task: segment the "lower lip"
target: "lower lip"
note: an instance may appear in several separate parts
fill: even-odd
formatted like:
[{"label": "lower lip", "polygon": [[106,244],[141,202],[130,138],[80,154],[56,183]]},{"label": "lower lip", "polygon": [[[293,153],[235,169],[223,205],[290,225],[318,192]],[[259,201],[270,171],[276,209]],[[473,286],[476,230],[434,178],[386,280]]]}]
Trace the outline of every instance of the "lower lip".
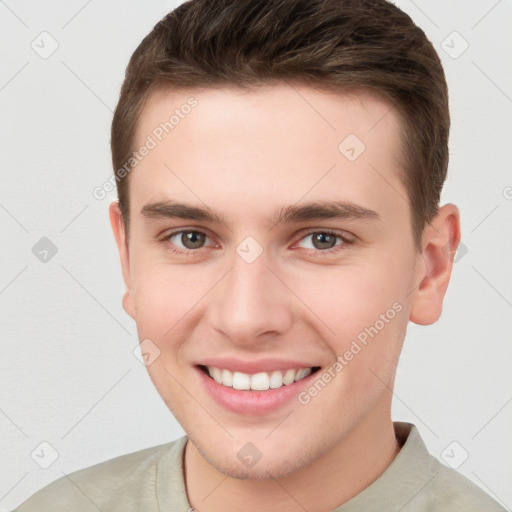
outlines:
[{"label": "lower lip", "polygon": [[303,388],[308,386],[310,381],[317,372],[313,373],[297,382],[274,389],[269,389],[265,391],[243,390],[239,390],[219,384],[213,379],[206,375],[200,368],[196,368],[200,376],[202,382],[207,391],[218,404],[233,412],[252,415],[262,415],[270,413],[278,409],[298,395]]}]

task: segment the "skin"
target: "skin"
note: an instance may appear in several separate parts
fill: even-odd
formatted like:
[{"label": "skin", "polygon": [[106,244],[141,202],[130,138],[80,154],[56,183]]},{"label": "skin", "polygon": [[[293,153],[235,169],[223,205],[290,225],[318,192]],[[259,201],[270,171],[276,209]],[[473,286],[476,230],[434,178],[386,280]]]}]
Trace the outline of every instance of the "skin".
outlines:
[{"label": "skin", "polygon": [[[184,458],[187,495],[192,507],[199,511],[323,511],[335,508],[363,490],[381,475],[400,451],[391,422],[391,402],[395,373],[408,322],[429,325],[439,318],[460,233],[458,209],[446,204],[424,231],[420,251],[414,246],[407,193],[400,179],[399,118],[384,99],[366,91],[330,95],[305,86],[278,84],[245,91],[229,88],[154,92],[142,113],[137,132],[138,144],[192,95],[199,103],[130,173],[130,230],[128,238],[117,203],[110,205],[110,219],[119,250],[126,290],[122,306],[136,322],[140,340],[149,339],[162,352],[147,368],[157,390],[189,436]],[[228,412],[201,388],[194,365],[206,356],[297,359],[326,368],[347,351],[356,336],[398,302],[402,310],[305,406],[294,399],[271,413],[257,416]],[[335,200],[353,203],[378,213],[379,219],[327,219],[276,225],[269,220],[275,209],[319,200]],[[214,210],[223,216],[228,226],[213,222],[144,217],[140,211],[146,204],[171,199]],[[206,233],[204,245],[187,254],[175,254],[171,248],[186,250],[180,235],[164,241],[162,237],[181,227]],[[366,150],[351,163],[337,148],[351,132],[364,142]],[[333,231],[354,242],[349,245],[336,238],[335,252],[313,245],[311,232]],[[235,250],[248,235],[254,238],[264,251],[253,263],[246,263]],[[263,454],[252,468],[244,467],[236,452],[249,441]]]}]

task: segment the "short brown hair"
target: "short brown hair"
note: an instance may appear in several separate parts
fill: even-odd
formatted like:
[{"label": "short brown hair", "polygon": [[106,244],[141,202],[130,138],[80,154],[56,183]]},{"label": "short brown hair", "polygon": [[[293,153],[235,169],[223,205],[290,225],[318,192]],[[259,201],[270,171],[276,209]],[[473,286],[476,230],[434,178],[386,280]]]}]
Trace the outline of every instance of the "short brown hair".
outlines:
[{"label": "short brown hair", "polygon": [[[437,212],[448,163],[448,139],[450,122],[446,81],[439,57],[424,33],[404,12],[386,0],[189,0],[165,16],[143,40],[130,59],[112,123],[111,145],[114,170],[123,168],[134,152],[138,119],[149,96],[158,87],[186,89],[225,86],[253,87],[281,80],[312,85],[318,89],[341,92],[348,89],[369,88],[384,96],[397,110],[402,120],[402,151],[404,172],[401,177],[408,194],[414,240],[419,249],[423,230]],[[116,179],[120,206],[126,228],[129,223],[129,174]]]}]

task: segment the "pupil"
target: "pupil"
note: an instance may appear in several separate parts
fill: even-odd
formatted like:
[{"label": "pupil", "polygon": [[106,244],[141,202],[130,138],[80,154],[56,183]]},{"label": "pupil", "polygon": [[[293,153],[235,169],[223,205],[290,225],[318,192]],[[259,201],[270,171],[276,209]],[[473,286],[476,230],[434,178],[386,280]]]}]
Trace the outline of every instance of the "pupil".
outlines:
[{"label": "pupil", "polygon": [[335,245],[336,238],[333,236],[328,234],[322,233],[315,233],[314,236],[314,244],[317,249],[326,249],[334,247]]},{"label": "pupil", "polygon": [[194,231],[182,233],[182,242],[184,246],[190,249],[201,247],[204,242],[204,235]]}]

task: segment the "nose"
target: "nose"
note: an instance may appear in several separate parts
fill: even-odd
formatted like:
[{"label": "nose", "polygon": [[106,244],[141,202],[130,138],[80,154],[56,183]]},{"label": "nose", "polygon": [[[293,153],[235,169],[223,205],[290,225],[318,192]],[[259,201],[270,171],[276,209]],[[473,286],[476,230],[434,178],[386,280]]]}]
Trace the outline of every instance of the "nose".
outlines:
[{"label": "nose", "polygon": [[252,263],[247,262],[236,253],[233,258],[231,270],[214,289],[208,308],[209,319],[211,327],[225,336],[234,344],[245,345],[255,344],[274,339],[290,330],[293,320],[293,310],[292,295],[280,279],[275,275],[280,273],[270,267],[269,261],[264,252]]}]

